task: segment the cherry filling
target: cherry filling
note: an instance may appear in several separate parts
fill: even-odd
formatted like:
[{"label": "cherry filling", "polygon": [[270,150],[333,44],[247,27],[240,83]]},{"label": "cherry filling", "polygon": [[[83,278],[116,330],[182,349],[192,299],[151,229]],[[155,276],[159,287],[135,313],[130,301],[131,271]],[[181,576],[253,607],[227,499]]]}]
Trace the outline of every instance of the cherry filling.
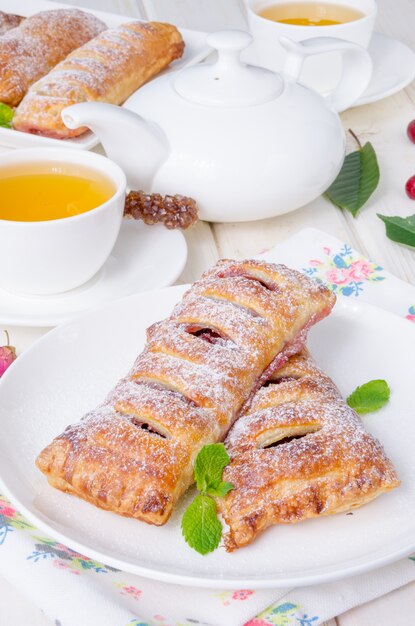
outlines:
[{"label": "cherry filling", "polygon": [[278,385],[286,382],[290,382],[298,380],[298,378],[291,376],[284,376],[286,377],[281,377],[269,380],[264,383],[263,387],[268,387],[274,385]]},{"label": "cherry filling", "polygon": [[140,429],[149,433],[157,436],[161,438],[166,439],[166,435],[163,434],[157,430],[151,425],[147,423],[141,421],[135,418],[130,418],[130,422],[135,426]]},{"label": "cherry filling", "polygon": [[203,340],[212,345],[222,343],[222,344],[227,341],[232,341],[226,335],[222,333],[215,329],[206,327],[195,326],[187,326],[186,332]]},{"label": "cherry filling", "polygon": [[288,342],[280,352],[268,366],[260,376],[247,399],[243,405],[239,414],[240,415],[244,414],[248,409],[256,392],[266,383],[270,384],[274,381],[271,380],[272,375],[288,361],[290,357],[299,352],[304,346],[306,341],[308,328],[313,324],[309,321],[291,342]]},{"label": "cherry filling", "polygon": [[300,351],[304,346],[306,342],[308,331],[311,327],[330,313],[332,307],[328,307],[321,311],[310,316],[310,317],[304,326],[292,340],[286,343],[284,347],[264,371],[250,397],[246,402],[243,408],[245,409],[252,398],[253,394],[263,385],[264,381],[268,381],[288,360],[292,356]]}]

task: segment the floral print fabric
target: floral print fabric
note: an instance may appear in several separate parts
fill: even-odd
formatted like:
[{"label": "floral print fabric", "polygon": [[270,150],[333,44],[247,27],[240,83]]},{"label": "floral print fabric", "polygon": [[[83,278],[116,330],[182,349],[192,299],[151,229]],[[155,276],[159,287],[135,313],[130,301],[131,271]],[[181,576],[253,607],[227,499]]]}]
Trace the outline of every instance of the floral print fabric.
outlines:
[{"label": "floral print fabric", "polygon": [[345,244],[338,250],[333,250],[328,247],[323,247],[321,256],[317,259],[311,259],[308,263],[308,267],[303,268],[304,273],[310,276],[318,279],[327,284],[332,291],[347,297],[353,296],[358,297],[364,290],[365,282],[377,282],[385,280],[382,268],[354,252],[350,246]]},{"label": "floral print fabric", "polygon": [[[377,571],[341,582],[294,590],[256,590],[244,589],[224,591],[185,588],[140,578],[117,570],[78,553],[64,545],[47,537],[26,520],[6,498],[0,494],[0,576],[26,592],[34,604],[40,607],[55,626],[78,626],[85,623],[96,626],[170,626],[316,626],[356,605],[369,601],[415,579],[415,556]],[[302,270],[308,275],[325,282],[340,296],[366,300],[400,315],[411,323],[415,323],[415,290],[356,252],[349,246],[319,231],[307,229],[264,255],[267,260],[285,263]]]}]

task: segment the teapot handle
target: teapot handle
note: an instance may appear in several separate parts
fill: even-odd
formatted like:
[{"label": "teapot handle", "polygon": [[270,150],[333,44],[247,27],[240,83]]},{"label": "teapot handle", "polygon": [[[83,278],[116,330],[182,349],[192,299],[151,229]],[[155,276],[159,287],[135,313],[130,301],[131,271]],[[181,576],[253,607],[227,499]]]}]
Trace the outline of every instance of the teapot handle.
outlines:
[{"label": "teapot handle", "polygon": [[313,38],[297,42],[282,36],[279,41],[287,52],[285,63],[282,72],[284,76],[295,81],[299,79],[304,62],[308,57],[329,52],[340,52],[342,56],[342,74],[337,85],[325,98],[331,108],[339,112],[346,110],[360,97],[367,87],[370,81],[372,73],[372,60],[367,50],[357,44],[337,38],[327,37]]}]

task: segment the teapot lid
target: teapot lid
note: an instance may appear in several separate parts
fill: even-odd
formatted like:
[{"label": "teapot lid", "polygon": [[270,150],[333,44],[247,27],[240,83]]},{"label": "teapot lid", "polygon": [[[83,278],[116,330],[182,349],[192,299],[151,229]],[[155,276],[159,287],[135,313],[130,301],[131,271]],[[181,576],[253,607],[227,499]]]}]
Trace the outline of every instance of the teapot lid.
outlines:
[{"label": "teapot lid", "polygon": [[237,30],[221,30],[208,35],[207,43],[218,52],[218,57],[215,63],[204,63],[185,68],[176,75],[173,84],[174,88],[179,95],[186,99],[199,104],[224,107],[257,105],[274,99],[280,95],[284,87],[283,79],[277,74],[267,69],[245,64],[240,59],[240,52],[252,42],[252,36],[246,32]]}]

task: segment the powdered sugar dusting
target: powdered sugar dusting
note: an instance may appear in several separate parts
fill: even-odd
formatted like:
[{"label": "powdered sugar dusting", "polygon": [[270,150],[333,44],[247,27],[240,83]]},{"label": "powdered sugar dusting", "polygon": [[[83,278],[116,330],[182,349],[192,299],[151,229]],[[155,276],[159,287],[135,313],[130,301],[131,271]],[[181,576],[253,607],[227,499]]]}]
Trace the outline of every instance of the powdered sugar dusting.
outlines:
[{"label": "powdered sugar dusting", "polygon": [[[346,405],[334,384],[314,363],[307,352],[291,358],[275,377],[276,382],[260,389],[253,399],[250,407],[231,429],[225,443],[232,462],[225,470],[223,477],[234,485],[234,490],[218,503],[230,528],[227,547],[232,550],[253,540],[256,534],[271,524],[292,522],[357,506],[381,493],[398,485],[396,473],[378,441],[367,433],[358,415]],[[296,435],[300,437],[278,444],[279,440]],[[261,440],[267,440],[266,448],[261,446]]]},{"label": "powdered sugar dusting", "polygon": [[91,39],[104,30],[106,26],[103,22],[93,15],[76,9],[59,9],[38,13],[26,19],[16,28],[10,30],[1,37],[0,44],[0,100],[12,106],[17,105],[33,83],[43,76],[71,52]]},{"label": "powdered sugar dusting", "polygon": [[13,14],[7,13],[3,11],[0,11],[0,35],[2,35],[13,28],[15,28],[26,18]]},{"label": "powdered sugar dusting", "polygon": [[[186,293],[169,318],[150,327],[147,334],[147,344],[128,374],[107,397],[103,404],[65,432],[39,455],[38,463],[43,472],[62,477],[77,494],[95,502],[97,489],[101,495],[96,503],[114,510],[155,523],[166,521],[176,500],[192,481],[194,458],[203,444],[218,441],[224,437],[266,369],[287,346],[296,346],[298,336],[303,343],[308,325],[330,311],[334,298],[330,292],[294,271],[284,267],[252,261],[221,261]],[[140,468],[139,476],[132,471],[138,483],[133,486],[128,476],[129,489],[125,496],[114,495],[107,477],[108,472],[118,486],[116,454],[118,449],[120,467]],[[159,492],[160,509],[154,504],[148,509],[147,499],[141,497],[143,480]],[[154,477],[161,475],[155,464],[163,464],[163,484],[154,484]],[[94,490],[92,494],[86,475],[89,471],[94,473]],[[55,452],[64,441],[70,445],[64,454]],[[77,488],[77,472],[82,472],[81,488]],[[219,341],[206,340],[216,334]],[[195,329],[204,329],[200,336]],[[106,487],[98,486],[101,479]]]},{"label": "powdered sugar dusting", "polygon": [[179,31],[172,25],[159,23],[130,22],[113,29],[109,29],[72,52],[47,75],[34,84],[18,108],[14,120],[16,129],[56,136],[68,137],[82,134],[86,129],[69,129],[64,125],[60,115],[64,107],[78,102],[91,101],[101,101],[120,104],[147,80],[167,66],[171,62],[183,54],[184,44]]}]

